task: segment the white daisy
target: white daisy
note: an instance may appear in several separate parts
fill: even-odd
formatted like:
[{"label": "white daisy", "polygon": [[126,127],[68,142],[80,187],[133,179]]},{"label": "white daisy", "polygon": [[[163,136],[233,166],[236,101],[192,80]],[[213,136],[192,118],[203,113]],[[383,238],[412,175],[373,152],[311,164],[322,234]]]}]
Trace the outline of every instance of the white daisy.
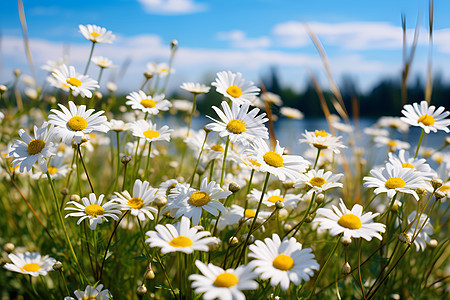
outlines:
[{"label": "white daisy", "polygon": [[130,129],[130,124],[128,123],[123,122],[125,121],[112,119],[106,124],[108,126],[111,131],[119,132],[126,131],[129,129]]},{"label": "white daisy", "polygon": [[56,154],[56,148],[52,141],[56,132],[52,124],[49,129],[48,122],[44,122],[40,127],[34,126],[34,139],[22,129],[19,130],[19,135],[24,141],[16,140],[12,146],[9,155],[13,157],[12,164],[14,169],[20,164],[20,172],[23,172],[24,168],[27,171],[31,171],[33,165],[37,161],[42,172],[47,172],[47,164],[50,157]]},{"label": "white daisy", "polygon": [[47,276],[47,272],[53,270],[52,266],[56,261],[55,259],[48,256],[49,255],[42,257],[39,252],[26,252],[15,254],[11,253],[8,256],[12,263],[6,263],[3,267],[8,270],[24,274],[27,274],[36,277],[40,275]]},{"label": "white daisy", "polygon": [[374,137],[381,136],[385,136],[385,137],[389,136],[389,131],[385,129],[383,129],[372,127],[366,127],[368,128],[364,128],[363,133],[364,131],[364,134]]},{"label": "white daisy", "polygon": [[268,103],[278,105],[276,106],[281,106],[283,103],[280,96],[276,94],[269,92],[265,92],[261,94],[260,97],[262,100]]},{"label": "white daisy", "polygon": [[427,101],[421,101],[420,107],[418,103],[408,104],[404,106],[402,112],[405,117],[401,117],[402,121],[413,126],[421,126],[427,135],[430,131],[437,132],[437,130],[442,130],[447,133],[450,131],[447,127],[450,125],[450,119],[445,119],[450,113],[450,112],[446,111],[444,112],[445,108],[441,106],[437,110],[435,106],[429,107]]},{"label": "white daisy", "polygon": [[241,142],[244,145],[248,145],[250,141],[253,141],[257,139],[269,139],[268,129],[263,124],[269,120],[263,117],[267,114],[263,113],[257,116],[259,109],[255,108],[248,112],[249,104],[245,102],[241,107],[235,102],[232,103],[232,107],[230,108],[226,101],[221,102],[223,113],[218,107],[214,106],[212,107],[220,118],[222,121],[218,121],[208,116],[206,116],[215,122],[206,125],[206,128],[219,132],[220,137],[224,137],[229,136],[231,143]]},{"label": "white daisy", "polygon": [[[59,153],[51,159],[48,165],[47,170],[50,175],[50,177],[54,180],[60,179],[66,177],[70,170],[70,169],[67,163],[65,163],[65,157],[63,154]],[[36,179],[43,178],[47,178],[47,176],[46,172],[36,172],[35,174],[31,176],[31,178]]]},{"label": "white daisy", "polygon": [[101,56],[94,56],[96,57],[92,57],[91,61],[97,65],[99,67],[104,69],[107,68],[112,68],[116,67],[112,62],[111,60],[105,57]]},{"label": "white daisy", "polygon": [[73,91],[78,94],[79,93],[83,97],[91,98],[92,94],[91,90],[94,90],[99,87],[98,82],[86,75],[83,75],[76,72],[73,66],[68,67],[64,64],[58,68],[53,70],[52,74],[62,85],[66,85],[68,87]]},{"label": "white daisy", "polygon": [[216,299],[217,298],[221,300],[241,300],[245,299],[245,295],[242,292],[242,290],[253,290],[258,288],[258,283],[252,279],[258,276],[252,271],[252,267],[243,265],[240,266],[235,269],[229,269],[225,270],[210,263],[207,265],[198,260],[194,263],[203,275],[197,274],[192,274],[187,278],[193,281],[191,286],[195,291],[196,294],[204,293],[203,299],[208,300]]},{"label": "white daisy", "polygon": [[329,134],[323,130],[319,131],[317,130],[313,132],[307,131],[305,129],[305,134],[301,134],[306,138],[298,141],[301,143],[307,143],[316,148],[320,150],[325,149],[330,149],[336,153],[340,153],[339,148],[347,148],[340,140],[341,137],[336,137]]},{"label": "white daisy", "polygon": [[146,66],[146,72],[154,74],[157,74],[160,78],[167,76],[168,74],[172,74],[176,72],[175,71],[174,69],[169,67],[168,64],[164,63],[158,63],[152,62],[154,63],[148,63]]},{"label": "white daisy", "polygon": [[153,124],[151,120],[139,120],[130,124],[130,128],[133,135],[137,137],[144,138],[149,142],[158,141],[165,141],[170,142],[170,135],[173,130],[166,125],[158,129],[157,130],[156,124]]},{"label": "white daisy", "polygon": [[208,93],[210,89],[210,87],[203,84],[190,82],[185,82],[179,87],[193,94],[197,94]]},{"label": "white daisy", "polygon": [[164,254],[171,252],[183,252],[187,254],[193,253],[195,251],[209,251],[208,243],[209,245],[215,239],[212,237],[205,237],[211,235],[211,233],[207,231],[202,231],[198,232],[197,228],[191,227],[190,219],[183,216],[180,221],[174,225],[170,224],[163,225],[159,224],[155,226],[155,231],[149,231],[146,233],[149,237],[145,242],[150,244],[150,247],[161,247],[161,253]]},{"label": "white daisy", "polygon": [[[416,251],[424,251],[426,247],[429,243],[431,239],[429,235],[433,235],[433,227],[429,220],[426,214],[421,213],[420,220],[416,218],[417,211],[413,211],[407,218],[407,224],[408,222],[407,228],[409,228],[407,232],[400,235],[400,239],[406,242],[410,243],[413,237],[417,235],[416,239],[414,240],[414,244],[416,248]],[[422,230],[419,229],[423,226]]]},{"label": "white daisy", "polygon": [[[237,225],[242,218],[246,218],[248,223],[251,223],[253,219],[252,219],[256,214],[256,209],[249,208],[245,209],[238,205],[232,204],[230,208],[226,207],[226,213],[221,216],[218,223],[217,228],[219,230],[223,230],[226,226]],[[264,222],[271,213],[271,212],[261,210],[258,215],[257,221]],[[212,220],[212,223],[215,223],[215,220]]]},{"label": "white daisy", "polygon": [[86,106],[82,105],[78,107],[71,101],[69,101],[69,109],[58,103],[62,112],[55,109],[50,110],[53,114],[49,114],[50,123],[55,125],[55,130],[57,134],[62,140],[65,143],[70,143],[74,138],[76,143],[80,144],[84,135],[94,132],[103,132],[105,133],[109,131],[107,124],[107,119],[105,116],[101,116],[104,111],[100,111],[93,114],[94,109],[90,109],[86,110]]},{"label": "white daisy", "polygon": [[260,89],[256,87],[252,81],[247,81],[242,78],[242,73],[233,73],[230,71],[223,71],[217,73],[216,81],[211,84],[211,85],[216,87],[216,91],[240,105],[245,103],[249,103],[253,98],[257,96],[260,91]]},{"label": "white daisy", "polygon": [[152,213],[156,214],[159,211],[154,207],[150,206],[156,197],[157,189],[149,187],[149,182],[146,181],[142,182],[141,180],[137,179],[134,184],[132,197],[127,190],[119,193],[115,191],[116,197],[111,198],[120,204],[120,210],[130,210],[132,215],[138,217],[141,221],[145,221],[146,217],[147,217],[151,220],[155,219]]},{"label": "white daisy", "polygon": [[410,144],[406,142],[399,140],[393,139],[386,137],[382,136],[378,136],[374,138],[374,142],[375,142],[377,147],[381,147],[388,146],[390,152],[396,152],[397,150],[404,149],[408,149],[410,148]]},{"label": "white daisy", "polygon": [[280,110],[280,114],[288,118],[293,119],[302,119],[304,118],[304,114],[299,110],[294,108],[286,107],[281,107]]},{"label": "white daisy", "polygon": [[255,272],[260,274],[262,280],[270,279],[270,284],[273,286],[280,284],[282,290],[284,291],[288,289],[291,281],[296,285],[300,284],[302,280],[306,282],[314,275],[314,270],[318,270],[320,266],[315,259],[311,248],[302,249],[302,245],[296,241],[293,237],[289,239],[285,238],[282,242],[277,234],[273,234],[271,238],[265,238],[264,242],[257,240],[254,244],[249,246],[250,252],[248,256],[254,258],[249,264],[249,266],[256,267]]},{"label": "white daisy", "polygon": [[400,117],[399,117],[384,116],[379,119],[375,125],[376,127],[383,128],[389,128],[394,129],[402,133],[407,133],[409,130],[409,125],[402,121]]},{"label": "white daisy", "polygon": [[208,182],[206,177],[202,179],[200,187],[198,191],[186,185],[182,185],[178,184],[175,193],[169,194],[169,202],[167,206],[162,212],[171,211],[171,216],[174,212],[174,217],[178,218],[183,215],[192,219],[193,225],[198,225],[203,211],[205,210],[215,216],[218,216],[219,212],[225,213],[225,209],[222,203],[216,200],[225,199],[232,194],[230,191],[223,191],[215,181]]},{"label": "white daisy", "polygon": [[[77,290],[74,293],[76,297],[76,300],[91,300],[89,299],[96,300],[107,300],[112,299],[112,295],[110,293],[108,289],[101,290],[103,289],[103,284],[100,284],[96,287],[88,285],[85,289],[84,291]],[[65,297],[64,300],[75,300],[75,298],[71,297]]]},{"label": "white daisy", "polygon": [[415,190],[418,188],[425,188],[425,183],[420,173],[415,172],[415,170],[410,168],[403,168],[400,164],[394,163],[395,164],[387,163],[385,167],[378,169],[371,169],[370,174],[374,177],[364,177],[363,180],[366,181],[363,186],[371,188],[371,187],[375,187],[374,194],[387,193],[388,198],[392,199],[397,192],[412,194],[416,200],[420,200]]},{"label": "white daisy", "polygon": [[334,174],[330,171],[324,172],[326,171],[322,169],[316,170],[312,169],[305,173],[301,174],[298,178],[297,183],[293,185],[296,188],[302,188],[306,186],[309,187],[308,194],[312,194],[314,192],[321,193],[327,190],[338,187],[342,188],[343,184],[338,182],[344,174]]},{"label": "white daisy", "polygon": [[279,180],[283,181],[287,179],[296,180],[301,173],[304,172],[310,163],[300,156],[294,155],[284,155],[284,148],[280,146],[278,140],[274,151],[270,150],[268,144],[263,140],[259,139],[252,144],[253,150],[249,151],[253,156],[256,162],[260,164],[259,169],[262,172],[268,172],[278,177]]},{"label": "white daisy", "polygon": [[95,193],[90,193],[89,198],[85,197],[81,199],[83,204],[78,203],[74,201],[70,201],[66,204],[71,204],[76,207],[66,207],[65,210],[73,210],[77,212],[67,214],[64,218],[73,217],[80,217],[76,224],[79,225],[84,219],[88,218],[91,230],[95,230],[97,225],[98,224],[102,224],[103,220],[108,221],[106,217],[110,217],[117,221],[121,212],[119,209],[119,205],[112,200],[102,204],[104,196],[102,193],[97,200]]},{"label": "white daisy", "polygon": [[166,100],[164,94],[154,95],[156,96],[147,95],[141,90],[138,92],[131,92],[125,99],[129,99],[126,104],[131,106],[132,109],[140,110],[145,113],[149,113],[151,115],[155,115],[159,113],[159,111],[167,111],[172,106],[170,101]]},{"label": "white daisy", "polygon": [[79,25],[80,33],[87,39],[93,42],[94,43],[112,43],[115,38],[115,36],[111,31],[107,31],[107,29],[106,28],[95,25]]},{"label": "white daisy", "polygon": [[[283,196],[280,189],[275,189],[277,190],[271,190],[266,192],[263,197],[263,202],[261,203],[265,205],[268,207],[273,207],[277,201],[280,201],[284,203],[285,207],[296,207],[296,206],[299,200],[300,202],[300,197],[297,195],[291,194],[287,194]],[[260,201],[262,192],[256,189],[253,189],[249,195],[249,201],[252,202],[258,202]]]},{"label": "white daisy", "polygon": [[388,153],[389,158],[389,162],[394,163],[400,164],[404,168],[410,168],[421,174],[428,181],[432,179],[432,178],[438,174],[426,163],[426,159],[422,158],[418,158],[410,157],[408,152],[403,149],[399,151],[398,156],[392,153]]},{"label": "white daisy", "polygon": [[333,209],[323,208],[318,208],[316,217],[314,219],[314,223],[319,225],[318,230],[326,230],[330,229],[330,235],[333,236],[343,233],[344,237],[359,238],[363,238],[369,242],[374,237],[382,240],[382,236],[378,232],[385,232],[385,225],[381,223],[376,223],[372,221],[380,213],[373,213],[369,212],[362,215],[363,207],[356,203],[351,210],[347,209],[342,199],[340,199],[339,208],[333,205],[332,206]]}]

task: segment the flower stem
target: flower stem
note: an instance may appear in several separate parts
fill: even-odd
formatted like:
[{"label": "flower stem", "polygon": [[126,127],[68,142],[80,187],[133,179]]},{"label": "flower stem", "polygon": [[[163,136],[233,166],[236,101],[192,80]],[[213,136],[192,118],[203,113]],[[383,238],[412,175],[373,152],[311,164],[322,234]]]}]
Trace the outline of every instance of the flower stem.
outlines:
[{"label": "flower stem", "polygon": [[119,173],[120,167],[120,142],[119,133],[120,132],[116,131],[116,135],[117,149],[117,163],[116,176],[114,186],[114,191],[117,186],[118,184]]},{"label": "flower stem", "polygon": [[417,157],[419,149],[421,145],[424,134],[424,130],[423,128],[419,139],[419,141],[415,152],[414,159]]},{"label": "flower stem", "polygon": [[93,53],[95,45],[96,42],[93,42],[92,45],[90,52],[90,53],[87,63],[84,73],[85,76],[87,74],[90,63]]},{"label": "flower stem", "polygon": [[149,165],[151,153],[152,145],[152,141],[150,141],[149,144],[147,159],[146,167],[145,170],[145,174],[144,179],[147,180],[149,169]]},{"label": "flower stem", "polygon": [[294,231],[294,232],[292,236],[293,238],[295,235],[301,227],[302,225],[305,221],[311,209],[314,202],[316,192],[313,192],[313,196],[311,198],[310,203],[306,212],[302,220],[295,226],[282,237],[284,238],[290,234],[290,232]]},{"label": "flower stem", "polygon": [[227,139],[224,152],[224,156],[222,166],[221,176],[220,181],[220,187],[222,187],[224,177],[226,166],[226,160],[229,146],[230,140],[228,135],[227,138]]},{"label": "flower stem", "polygon": [[314,164],[313,169],[315,169],[317,165],[319,158],[321,150],[322,149],[318,148],[317,154]]},{"label": "flower stem", "polygon": [[[205,145],[209,132],[206,132],[205,136],[200,152],[194,168],[190,183],[190,186],[192,186],[195,176],[195,174],[197,170],[200,159]],[[189,132],[189,129],[188,130]]]},{"label": "flower stem", "polygon": [[255,169],[252,169],[249,180],[246,193],[245,195],[245,199],[244,212],[247,209],[248,205],[248,199],[247,195],[249,194],[251,187],[252,181],[255,171]]},{"label": "flower stem", "polygon": [[91,188],[92,193],[94,193],[95,194],[93,186],[91,181],[86,167],[83,159],[81,151],[80,144],[78,144],[78,150],[79,156],[83,166],[85,172],[90,186]]},{"label": "flower stem", "polygon": [[358,271],[360,287],[362,292],[363,298],[366,299],[366,295],[365,294],[363,285],[361,275],[361,247],[362,241],[361,237],[359,242],[358,249]]},{"label": "flower stem", "polygon": [[194,113],[196,109],[196,103],[197,93],[194,93],[193,98],[193,104],[191,112],[188,123],[187,136],[186,134],[187,138],[189,135],[191,124],[192,118]]}]

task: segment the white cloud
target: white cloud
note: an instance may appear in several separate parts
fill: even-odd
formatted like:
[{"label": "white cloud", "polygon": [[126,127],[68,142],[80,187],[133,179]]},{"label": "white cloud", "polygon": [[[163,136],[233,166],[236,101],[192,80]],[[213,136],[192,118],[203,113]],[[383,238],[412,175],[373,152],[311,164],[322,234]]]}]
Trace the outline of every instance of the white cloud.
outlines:
[{"label": "white cloud", "polygon": [[147,12],[152,14],[173,15],[189,14],[203,11],[207,10],[208,6],[206,3],[198,3],[193,0],[138,0],[144,7]]},{"label": "white cloud", "polygon": [[227,32],[221,32],[217,33],[216,38],[219,40],[230,41],[232,47],[239,48],[266,48],[271,45],[271,41],[269,37],[265,36],[260,37],[256,38],[248,38],[244,32],[240,30],[235,30]]}]

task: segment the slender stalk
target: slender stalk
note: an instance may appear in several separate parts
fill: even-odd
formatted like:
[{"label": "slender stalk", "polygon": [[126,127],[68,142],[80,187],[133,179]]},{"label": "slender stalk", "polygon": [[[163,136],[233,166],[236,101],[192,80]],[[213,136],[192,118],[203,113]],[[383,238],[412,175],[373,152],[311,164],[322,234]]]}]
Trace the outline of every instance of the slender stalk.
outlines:
[{"label": "slender stalk", "polygon": [[415,152],[414,159],[417,157],[419,149],[421,145],[425,130],[424,132],[424,130],[423,128],[419,139],[419,141]]},{"label": "slender stalk", "polygon": [[92,273],[95,279],[97,280],[97,275],[95,271],[94,270],[93,261],[92,263],[92,258],[89,245],[89,239],[88,237],[86,225],[87,219],[83,223],[83,229],[85,237],[86,246],[89,259]]},{"label": "slender stalk", "polygon": [[95,194],[93,186],[90,178],[82,156],[80,145],[79,143],[78,146],[77,145],[79,156],[81,161],[85,172],[90,186],[91,188],[92,193],[94,193]]},{"label": "slender stalk", "polygon": [[165,277],[168,282],[169,286],[174,297],[174,299],[177,299],[177,294],[176,294],[174,289],[169,278],[164,265],[161,260],[158,254],[156,254],[155,257],[157,261],[160,265],[162,270]]},{"label": "slender stalk", "polygon": [[205,144],[209,133],[208,130],[205,135],[205,136],[200,152],[194,168],[190,183],[190,186],[192,186],[195,176],[198,166],[202,153],[204,149]]},{"label": "slender stalk", "polygon": [[360,238],[358,249],[358,271],[360,287],[362,292],[363,298],[366,299],[366,295],[365,294],[363,285],[361,275],[361,249],[362,239]]},{"label": "slender stalk", "polygon": [[100,67],[99,75],[97,81],[100,86],[100,80],[101,80],[104,69],[103,67]]},{"label": "slender stalk", "polygon": [[252,169],[249,180],[245,196],[245,200],[244,211],[245,212],[248,207],[248,200],[247,196],[250,192],[252,181],[255,171],[255,169]]},{"label": "slender stalk", "polygon": [[188,123],[187,136],[186,134],[187,138],[189,135],[191,124],[192,118],[194,113],[196,109],[196,103],[197,93],[194,93],[193,96],[193,104],[189,119]]},{"label": "slender stalk", "polygon": [[84,73],[85,76],[87,74],[90,63],[93,53],[96,42],[92,42],[92,45],[89,56],[86,67]]},{"label": "slender stalk", "polygon": [[230,140],[228,135],[227,138],[227,139],[224,152],[224,156],[222,166],[221,176],[220,181],[220,187],[222,187],[224,177],[226,166],[226,160],[229,146]]},{"label": "slender stalk", "polygon": [[70,294],[66,281],[61,269],[59,271],[60,276],[62,277],[63,281],[66,291],[67,295],[70,296]]},{"label": "slender stalk", "polygon": [[147,180],[149,169],[149,165],[151,153],[152,145],[152,141],[150,141],[149,144],[147,159],[145,171],[145,174],[144,179]]},{"label": "slender stalk", "polygon": [[313,192],[313,196],[311,198],[310,203],[306,212],[304,216],[301,221],[285,234],[283,237],[284,238],[289,235],[293,230],[294,232],[292,236],[293,238],[298,231],[302,225],[305,221],[311,209],[314,202],[316,192]]},{"label": "slender stalk", "polygon": [[119,133],[120,132],[116,131],[116,135],[117,151],[117,161],[116,176],[114,186],[114,191],[117,186],[118,184],[119,173],[120,167],[120,142]]},{"label": "slender stalk", "polygon": [[125,164],[124,167],[124,174],[123,176],[122,189],[120,190],[124,191],[125,187],[127,170],[127,165],[129,164]]},{"label": "slender stalk", "polygon": [[315,169],[317,165],[320,155],[321,150],[322,149],[318,148],[317,154],[314,164],[313,169]]}]

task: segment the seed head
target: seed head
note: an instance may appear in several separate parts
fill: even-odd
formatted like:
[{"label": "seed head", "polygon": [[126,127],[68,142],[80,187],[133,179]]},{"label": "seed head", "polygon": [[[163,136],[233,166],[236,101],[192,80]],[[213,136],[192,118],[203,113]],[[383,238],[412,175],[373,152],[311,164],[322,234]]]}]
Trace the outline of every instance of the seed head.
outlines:
[{"label": "seed head", "polygon": [[147,293],[147,289],[145,285],[143,284],[139,286],[138,287],[136,291],[136,293],[137,295],[142,297],[143,296]]}]

